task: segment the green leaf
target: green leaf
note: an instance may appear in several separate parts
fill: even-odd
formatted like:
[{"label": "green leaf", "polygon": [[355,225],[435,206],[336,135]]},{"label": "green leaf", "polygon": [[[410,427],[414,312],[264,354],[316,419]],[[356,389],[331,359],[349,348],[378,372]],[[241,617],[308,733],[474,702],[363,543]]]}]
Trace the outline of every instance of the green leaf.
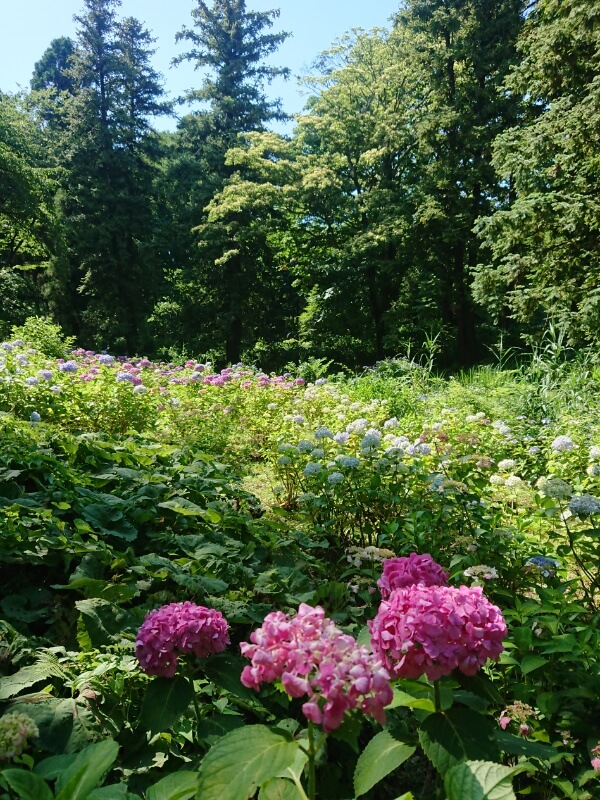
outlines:
[{"label": "green leaf", "polygon": [[127,792],[127,783],[121,783],[119,784],[114,784],[94,789],[86,796],[85,800],[127,800],[132,796]]},{"label": "green leaf", "polygon": [[139,726],[142,730],[149,731],[152,736],[158,733],[168,730],[193,702],[194,696],[193,684],[186,678],[181,676],[177,676],[173,678],[155,678],[149,685],[144,696],[140,713]]},{"label": "green leaf", "polygon": [[419,739],[425,753],[439,772],[443,775],[452,767],[462,761],[473,759],[490,760],[499,759],[500,754],[498,746],[494,738],[496,728],[491,720],[467,708],[456,707],[444,712],[430,715],[422,722],[419,732]]},{"label": "green leaf", "polygon": [[408,745],[395,739],[388,731],[381,731],[368,744],[358,759],[354,775],[354,787],[356,798],[364,794],[390,773],[412,756],[416,748]]},{"label": "green leaf", "polygon": [[298,800],[301,796],[295,784],[290,780],[277,777],[268,780],[261,788],[258,796],[258,800]]},{"label": "green leaf", "polygon": [[158,508],[164,508],[179,514],[186,516],[198,516],[205,517],[206,513],[205,509],[182,497],[168,500],[158,504]]},{"label": "green leaf", "polygon": [[259,699],[257,693],[243,685],[240,680],[241,673],[248,660],[229,653],[222,653],[204,659],[202,663],[202,670],[208,679],[217,686],[233,694],[237,697],[255,702]]},{"label": "green leaf", "polygon": [[202,800],[245,800],[253,795],[257,789],[269,779],[277,776],[285,769],[293,764],[299,746],[297,742],[280,730],[274,730],[262,725],[253,725],[238,729],[227,734],[214,745],[202,761],[199,772],[199,787],[196,797]]},{"label": "green leaf", "polygon": [[528,674],[541,667],[548,663],[548,659],[539,656],[533,655],[527,655],[520,661],[520,667],[523,674]]},{"label": "green leaf", "polygon": [[555,761],[560,759],[563,755],[551,745],[535,741],[531,741],[520,736],[516,736],[506,731],[501,730],[497,730],[494,735],[502,751],[511,755],[524,756],[528,758],[536,758],[547,761]]},{"label": "green leaf", "polygon": [[166,776],[157,783],[148,789],[146,793],[146,800],[188,800],[194,796],[198,786],[198,776],[196,772],[186,771],[181,771]]},{"label": "green leaf", "polygon": [[446,775],[444,784],[448,800],[517,800],[511,784],[513,776],[527,769],[530,765],[524,764],[514,767],[509,767],[486,761],[468,761],[451,768]]},{"label": "green leaf", "polygon": [[53,800],[53,796],[49,787],[40,777],[33,773],[25,770],[15,769],[3,770],[1,774],[11,788],[17,793],[18,797],[27,800]]},{"label": "green leaf", "polygon": [[114,740],[105,740],[88,746],[78,753],[76,758],[68,769],[58,779],[56,785],[56,800],[84,800],[97,785],[108,771],[117,757],[119,746]]},{"label": "green leaf", "polygon": [[435,711],[435,706],[433,700],[427,697],[416,697],[403,691],[396,686],[393,691],[393,698],[391,702],[386,708],[391,709],[398,707],[404,707],[423,710],[433,712]]},{"label": "green leaf", "polygon": [[19,694],[23,689],[31,687],[41,681],[45,681],[51,677],[57,677],[64,678],[64,670],[58,665],[54,665],[49,662],[45,662],[21,668],[17,673],[10,676],[3,677],[0,682],[0,700],[5,700]]}]

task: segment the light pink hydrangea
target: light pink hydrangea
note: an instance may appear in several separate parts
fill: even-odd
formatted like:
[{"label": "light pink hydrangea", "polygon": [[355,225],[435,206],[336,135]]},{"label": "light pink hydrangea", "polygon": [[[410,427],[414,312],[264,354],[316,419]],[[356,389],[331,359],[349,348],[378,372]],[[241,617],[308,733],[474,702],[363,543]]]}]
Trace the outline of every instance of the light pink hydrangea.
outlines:
[{"label": "light pink hydrangea", "polygon": [[384,560],[382,575],[377,583],[381,593],[382,599],[387,600],[393,590],[419,584],[427,586],[440,585],[446,585],[449,577],[440,565],[435,562],[430,554],[418,554],[413,552],[409,557],[397,557]]},{"label": "light pink hydrangea", "polygon": [[323,608],[301,604],[298,613],[291,617],[281,612],[274,612],[266,616],[262,627],[254,631],[250,637],[252,643],[241,643],[242,654],[253,662],[244,668],[241,677],[242,684],[257,690],[262,682],[271,683],[280,678],[285,691],[292,697],[297,698],[308,695],[308,701],[301,707],[306,718],[322,726],[326,733],[339,727],[346,712],[357,707],[384,725],[385,719],[384,708],[392,699],[389,675],[380,658],[372,655],[364,646],[358,645],[354,638],[340,631],[332,621],[326,617]]},{"label": "light pink hydrangea", "polygon": [[227,622],[219,611],[201,606],[186,601],[163,606],[148,614],[139,630],[135,643],[136,655],[142,668],[147,674],[173,678],[176,672],[179,655],[191,653],[200,658],[223,651],[230,642]]},{"label": "light pink hydrangea", "polygon": [[499,608],[488,601],[479,586],[461,587],[413,585],[393,591],[388,599],[383,601],[375,619],[369,622],[373,651],[382,658],[392,677],[416,678],[424,674],[433,681],[458,669],[468,675],[474,675],[488,659],[497,659],[503,648],[502,642],[508,631]]},{"label": "light pink hydrangea", "polygon": [[600,741],[593,749],[592,747],[591,753],[595,757],[591,759],[591,763],[592,769],[596,771],[600,770]]}]

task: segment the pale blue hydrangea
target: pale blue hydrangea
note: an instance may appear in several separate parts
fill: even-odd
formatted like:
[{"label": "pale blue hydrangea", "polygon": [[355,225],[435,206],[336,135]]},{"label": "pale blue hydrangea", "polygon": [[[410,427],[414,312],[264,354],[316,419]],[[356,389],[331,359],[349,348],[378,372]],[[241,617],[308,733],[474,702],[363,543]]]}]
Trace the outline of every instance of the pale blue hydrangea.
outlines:
[{"label": "pale blue hydrangea", "polygon": [[568,482],[557,476],[552,476],[548,478],[539,478],[536,484],[537,488],[541,490],[542,493],[548,497],[561,500],[569,499],[573,493],[573,488]]},{"label": "pale blue hydrangea", "polygon": [[415,444],[413,449],[413,453],[417,455],[427,455],[431,454],[432,450],[431,446],[424,442],[420,442]]},{"label": "pale blue hydrangea", "polygon": [[25,379],[25,383],[30,386],[34,386],[38,384],[38,378],[34,376],[30,376]]},{"label": "pale blue hydrangea", "polygon": [[329,438],[333,439],[334,434],[330,429],[324,426],[320,426],[314,433],[314,437],[316,440]]},{"label": "pale blue hydrangea", "polygon": [[343,446],[348,443],[350,436],[349,432],[339,432],[334,435],[333,440],[338,444]]},{"label": "pale blue hydrangea", "polygon": [[20,366],[25,367],[23,366],[28,366],[29,362],[29,361],[28,357],[24,354],[20,354],[16,355],[15,360]]},{"label": "pale blue hydrangea", "polygon": [[134,375],[128,372],[119,372],[116,376],[116,382],[123,382],[134,383]]},{"label": "pale blue hydrangea", "polygon": [[543,556],[534,556],[525,563],[525,568],[534,569],[541,573],[545,577],[550,577],[555,574],[555,570],[561,566],[561,561]]},{"label": "pale blue hydrangea", "polygon": [[365,434],[360,443],[361,450],[367,450],[376,449],[381,446],[381,436],[380,432],[374,429],[369,429]]},{"label": "pale blue hydrangea", "polygon": [[300,440],[297,447],[299,452],[303,453],[312,452],[314,445],[310,440]]},{"label": "pale blue hydrangea", "polygon": [[6,342],[2,342],[1,344],[0,342],[0,347],[4,349],[5,351],[9,353],[13,351],[13,347],[11,343]]},{"label": "pale blue hydrangea", "polygon": [[600,513],[600,500],[592,495],[586,494],[574,495],[569,502],[569,509],[573,515],[579,516],[581,518],[591,516]]},{"label": "pale blue hydrangea", "polygon": [[537,455],[540,451],[540,447],[535,445],[528,448],[528,453],[532,455]]},{"label": "pale blue hydrangea", "polygon": [[383,427],[386,430],[390,430],[395,428],[399,425],[399,421],[396,417],[392,417],[384,422]]},{"label": "pale blue hydrangea", "polygon": [[316,386],[325,385],[323,384],[327,383],[327,378],[326,378],[323,377],[316,380],[315,383]]},{"label": "pale blue hydrangea", "polygon": [[572,439],[568,436],[564,435],[559,435],[552,441],[551,445],[551,449],[556,452],[565,452],[570,451],[576,448],[576,446]]},{"label": "pale blue hydrangea", "polygon": [[339,466],[345,468],[349,469],[353,469],[358,468],[360,464],[360,460],[354,456],[338,455],[335,460]]},{"label": "pale blue hydrangea", "polygon": [[344,480],[344,475],[339,472],[334,472],[329,475],[327,479],[329,483],[333,485],[337,485],[341,484]]},{"label": "pale blue hydrangea", "polygon": [[302,425],[306,422],[305,417],[302,415],[298,414],[292,416],[292,421],[297,424]]},{"label": "pale blue hydrangea", "polygon": [[133,392],[136,394],[143,394],[147,392],[148,391],[148,387],[142,384],[139,384],[134,387]]},{"label": "pale blue hydrangea", "polygon": [[32,411],[30,415],[30,419],[32,423],[37,423],[41,421],[41,417],[39,413],[35,411]]},{"label": "pale blue hydrangea", "polygon": [[49,370],[45,370],[43,369],[38,371],[38,375],[42,378],[47,381],[51,381],[53,377],[53,373]]},{"label": "pale blue hydrangea", "polygon": [[277,464],[280,466],[287,466],[291,464],[291,460],[289,456],[285,455],[280,455],[277,460]]},{"label": "pale blue hydrangea", "polygon": [[306,477],[310,477],[318,475],[321,472],[322,466],[319,462],[308,462],[304,469],[304,474]]},{"label": "pale blue hydrangea", "polygon": [[321,448],[316,448],[311,451],[311,457],[315,459],[323,459],[325,454],[323,449]]}]

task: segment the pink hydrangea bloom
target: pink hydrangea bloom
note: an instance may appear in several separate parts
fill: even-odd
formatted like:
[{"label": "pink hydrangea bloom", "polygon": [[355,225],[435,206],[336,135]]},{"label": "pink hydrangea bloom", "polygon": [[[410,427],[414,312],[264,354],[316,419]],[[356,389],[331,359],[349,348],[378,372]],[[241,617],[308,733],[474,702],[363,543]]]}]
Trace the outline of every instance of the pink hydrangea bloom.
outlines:
[{"label": "pink hydrangea bloom", "polygon": [[192,653],[199,658],[223,651],[230,642],[227,623],[221,612],[186,601],[163,606],[148,614],[139,630],[135,644],[137,657],[143,670],[148,674],[164,677],[174,677],[180,654]]},{"label": "pink hydrangea bloom", "polygon": [[393,591],[388,599],[383,601],[375,619],[369,622],[373,651],[381,657],[392,677],[416,678],[424,674],[433,681],[458,669],[468,675],[474,675],[488,659],[497,659],[503,648],[502,642],[508,631],[499,608],[489,602],[483,594],[481,587],[461,587],[413,585]]},{"label": "pink hydrangea bloom", "polygon": [[435,562],[430,554],[418,554],[413,552],[409,557],[397,557],[384,560],[383,565],[383,573],[377,584],[380,590],[383,599],[387,600],[393,590],[419,584],[427,586],[440,585],[446,585],[449,577],[440,565]]},{"label": "pink hydrangea bloom", "polygon": [[258,689],[261,683],[280,679],[285,690],[291,697],[298,698],[308,694],[308,700],[302,706],[303,713],[309,720],[322,725],[326,733],[339,727],[346,712],[357,707],[384,725],[385,719],[384,708],[392,699],[389,675],[380,658],[372,655],[364,646],[358,645],[354,638],[340,631],[332,621],[326,617],[323,608],[301,604],[298,613],[291,617],[281,612],[274,612],[266,616],[262,627],[254,631],[250,637],[252,643],[241,643],[242,654],[250,659],[252,664],[245,667],[241,676],[242,683],[249,688]]}]

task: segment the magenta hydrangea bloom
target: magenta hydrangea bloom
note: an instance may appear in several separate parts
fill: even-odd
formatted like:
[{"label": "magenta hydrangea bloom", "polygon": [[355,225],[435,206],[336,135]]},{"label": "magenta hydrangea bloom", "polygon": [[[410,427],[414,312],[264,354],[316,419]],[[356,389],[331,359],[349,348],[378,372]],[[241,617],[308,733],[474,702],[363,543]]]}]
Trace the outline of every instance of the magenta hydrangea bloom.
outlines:
[{"label": "magenta hydrangea bloom", "polygon": [[373,652],[380,656],[392,677],[417,678],[424,674],[431,680],[435,680],[457,669],[468,675],[474,675],[488,659],[497,659],[504,648],[502,642],[508,631],[501,611],[484,596],[480,586],[462,587],[413,585],[393,591],[388,599],[383,601],[376,617],[369,622]]},{"label": "magenta hydrangea bloom", "polygon": [[241,652],[253,662],[242,671],[241,681],[246,686],[257,690],[262,682],[271,683],[280,678],[285,691],[292,697],[297,698],[307,695],[308,699],[301,708],[307,719],[322,725],[325,732],[330,732],[340,726],[346,712],[358,707],[381,723],[385,723],[384,707],[392,701],[392,694],[388,673],[379,657],[374,656],[364,646],[358,645],[353,637],[343,633],[326,615],[322,608],[301,604],[297,614],[291,617],[281,612],[274,612],[266,616],[262,627],[254,631],[250,637],[252,643],[241,643]]},{"label": "magenta hydrangea bloom", "polygon": [[381,593],[382,599],[387,600],[393,590],[419,584],[427,586],[440,585],[446,585],[449,576],[440,565],[435,562],[430,554],[418,554],[413,552],[409,557],[399,557],[383,560],[383,574],[377,583]]},{"label": "magenta hydrangea bloom", "polygon": [[176,672],[179,654],[193,653],[198,659],[223,651],[230,642],[227,623],[221,612],[185,601],[166,605],[154,610],[148,614],[138,632],[135,645],[137,658],[146,674],[172,678]]}]

